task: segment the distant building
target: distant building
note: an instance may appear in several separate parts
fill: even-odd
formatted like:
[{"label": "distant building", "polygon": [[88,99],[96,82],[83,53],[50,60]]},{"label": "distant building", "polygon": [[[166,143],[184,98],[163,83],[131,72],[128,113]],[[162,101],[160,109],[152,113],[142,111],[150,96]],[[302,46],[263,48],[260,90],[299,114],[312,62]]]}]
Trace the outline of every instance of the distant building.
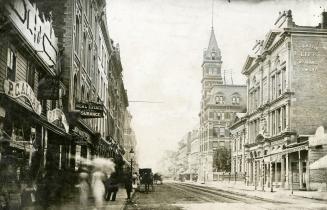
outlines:
[{"label": "distant building", "polygon": [[[326,140],[314,144],[310,143],[309,136],[313,135],[318,126],[327,124],[327,102],[325,86],[327,77],[326,65],[327,51],[327,12],[322,12],[322,22],[318,27],[300,26],[294,24],[291,11],[284,11],[279,17],[274,29],[270,30],[262,42],[258,40],[252,56],[248,56],[243,68],[242,73],[247,76],[248,111],[246,116],[247,136],[245,144],[245,154],[246,158],[245,169],[248,173],[248,183],[254,185],[262,187],[276,187],[300,189],[315,189],[323,187],[319,183],[323,182],[323,170],[310,170],[310,164],[322,156],[326,154]],[[237,125],[233,126],[238,129]]]},{"label": "distant building", "polygon": [[199,131],[198,126],[191,131],[190,142],[190,148],[189,161],[189,165],[190,179],[194,181],[197,181],[198,177],[198,174],[200,170],[199,168],[200,166],[200,146]]},{"label": "distant building", "polygon": [[[137,159],[138,157],[137,156],[138,152],[136,147],[137,145],[137,143],[135,133],[131,125],[132,117],[131,113],[127,110],[126,109],[124,120],[125,118],[124,127],[124,136],[122,144],[122,148],[123,147],[125,152],[124,156],[125,162],[127,162],[130,168],[130,164],[132,160],[133,163],[132,168],[133,166],[133,171],[138,171]],[[131,151],[133,151],[133,155],[132,156]]]},{"label": "distant building", "polygon": [[231,135],[231,173],[235,175],[235,173],[241,176],[245,176],[246,175],[245,164],[246,161],[245,156],[245,149],[244,144],[248,141],[246,140],[247,136],[247,129],[246,122],[247,122],[245,117],[246,113],[236,113],[235,118],[234,116],[234,121],[231,122],[232,124],[229,128]]},{"label": "distant building", "polygon": [[225,171],[230,171],[230,164],[229,160],[222,160],[220,153],[223,149],[225,154],[226,153],[230,154],[230,138],[228,126],[233,117],[234,114],[238,112],[244,112],[246,109],[246,86],[242,85],[226,84],[225,79],[222,75],[221,68],[222,64],[221,53],[216,40],[214,30],[212,27],[208,48],[204,50],[203,56],[202,73],[202,89],[201,110],[199,115],[200,119],[199,140],[200,138],[200,152],[201,156],[199,176],[202,181],[216,179],[216,175],[214,179],[214,172]]}]

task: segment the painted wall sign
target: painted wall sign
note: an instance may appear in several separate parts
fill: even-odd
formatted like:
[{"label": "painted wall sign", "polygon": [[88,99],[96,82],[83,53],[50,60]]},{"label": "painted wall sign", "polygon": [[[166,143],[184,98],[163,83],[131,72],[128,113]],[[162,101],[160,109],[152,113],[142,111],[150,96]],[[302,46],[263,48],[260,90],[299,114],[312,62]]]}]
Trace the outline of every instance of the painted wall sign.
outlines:
[{"label": "painted wall sign", "polygon": [[61,123],[67,134],[69,131],[69,126],[64,113],[60,109],[56,108],[52,110],[49,110],[47,113],[47,118],[50,123],[53,123],[57,125],[61,126]]},{"label": "painted wall sign", "polygon": [[322,65],[323,57],[326,54],[325,49],[326,41],[324,41],[318,38],[313,38],[309,40],[306,37],[292,36],[293,57],[294,63],[294,68],[296,71],[311,72],[317,72],[320,65]]},{"label": "painted wall sign", "polygon": [[37,99],[33,91],[33,90],[29,85],[29,84],[24,81],[13,82],[9,80],[5,80],[4,83],[4,90],[5,94],[13,98],[17,98],[22,97],[26,98],[30,104],[34,112],[35,112],[39,115],[41,114],[42,108],[40,103]]},{"label": "painted wall sign", "polygon": [[84,118],[102,118],[103,116],[104,108],[103,104],[92,102],[77,102],[75,105],[75,109],[80,110],[81,117]]},{"label": "painted wall sign", "polygon": [[17,29],[26,40],[48,66],[55,66],[56,64],[58,49],[57,45],[58,41],[54,33],[52,26],[52,21],[47,19],[43,16],[42,20],[39,15],[39,11],[36,7],[36,3],[30,3],[29,0],[11,0],[6,6],[9,13],[9,17]]}]

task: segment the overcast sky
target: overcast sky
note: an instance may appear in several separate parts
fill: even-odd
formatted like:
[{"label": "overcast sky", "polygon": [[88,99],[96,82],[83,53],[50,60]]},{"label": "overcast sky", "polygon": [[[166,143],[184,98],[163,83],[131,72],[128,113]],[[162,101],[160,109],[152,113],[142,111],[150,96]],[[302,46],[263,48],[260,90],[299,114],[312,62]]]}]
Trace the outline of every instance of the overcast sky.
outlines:
[{"label": "overcast sky", "polygon": [[[164,103],[130,103],[129,108],[133,116],[132,125],[136,133],[138,144],[140,166],[156,168],[156,164],[165,149],[175,149],[178,142],[186,133],[199,123],[198,114],[200,110],[201,86],[201,68],[203,49],[207,47],[209,41],[211,25],[211,0],[107,0],[107,11],[109,32],[112,39],[120,44],[122,64],[124,69],[123,73],[125,86],[130,100],[162,101]],[[294,0],[265,1],[255,0],[231,0],[231,4],[226,0],[214,0],[214,28],[218,44],[222,52],[223,68],[228,72],[232,72],[234,83],[245,84],[245,79],[240,72],[247,56],[257,39],[264,39],[265,34],[271,29],[278,16],[278,12],[289,9],[293,10],[293,17],[297,25],[317,25],[320,20],[320,13],[327,5],[326,1]]]}]

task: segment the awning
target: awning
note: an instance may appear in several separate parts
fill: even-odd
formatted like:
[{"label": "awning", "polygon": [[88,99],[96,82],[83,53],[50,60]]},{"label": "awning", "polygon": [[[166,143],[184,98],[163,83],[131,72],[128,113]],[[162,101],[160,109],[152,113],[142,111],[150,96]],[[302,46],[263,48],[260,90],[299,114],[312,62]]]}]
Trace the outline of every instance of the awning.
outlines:
[{"label": "awning", "polygon": [[327,155],[325,155],[325,156],[319,159],[310,165],[310,169],[327,169]]}]

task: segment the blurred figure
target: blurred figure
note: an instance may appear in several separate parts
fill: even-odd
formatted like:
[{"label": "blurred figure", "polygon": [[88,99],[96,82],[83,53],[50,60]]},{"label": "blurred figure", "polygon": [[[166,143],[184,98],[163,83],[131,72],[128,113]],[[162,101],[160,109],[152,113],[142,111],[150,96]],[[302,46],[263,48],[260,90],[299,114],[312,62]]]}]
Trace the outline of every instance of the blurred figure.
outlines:
[{"label": "blurred figure", "polygon": [[97,209],[100,209],[103,205],[103,201],[105,192],[105,188],[104,183],[103,184],[105,178],[105,174],[101,171],[100,170],[96,170],[92,175],[92,189],[95,202],[95,205]]},{"label": "blurred figure", "polygon": [[137,189],[139,180],[139,176],[138,176],[137,172],[134,172],[132,178],[132,185],[133,189]]},{"label": "blurred figure", "polygon": [[[110,177],[105,181],[105,185],[106,191],[105,196],[105,200],[108,201],[111,199],[111,201],[115,201],[116,197],[116,195],[119,189],[118,186],[119,185],[118,178],[116,173],[112,173]],[[112,198],[111,196],[112,194]]]},{"label": "blurred figure", "polygon": [[89,182],[88,184],[87,180],[89,176],[87,172],[84,171],[79,174],[79,175],[80,182],[79,183],[76,187],[80,188],[79,189],[80,195],[80,204],[82,208],[83,209],[87,209],[88,200],[89,192]]},{"label": "blurred figure", "polygon": [[131,174],[127,172],[126,174],[125,172],[124,178],[124,182],[127,195],[127,200],[130,201],[131,201],[132,184],[132,176]]}]

